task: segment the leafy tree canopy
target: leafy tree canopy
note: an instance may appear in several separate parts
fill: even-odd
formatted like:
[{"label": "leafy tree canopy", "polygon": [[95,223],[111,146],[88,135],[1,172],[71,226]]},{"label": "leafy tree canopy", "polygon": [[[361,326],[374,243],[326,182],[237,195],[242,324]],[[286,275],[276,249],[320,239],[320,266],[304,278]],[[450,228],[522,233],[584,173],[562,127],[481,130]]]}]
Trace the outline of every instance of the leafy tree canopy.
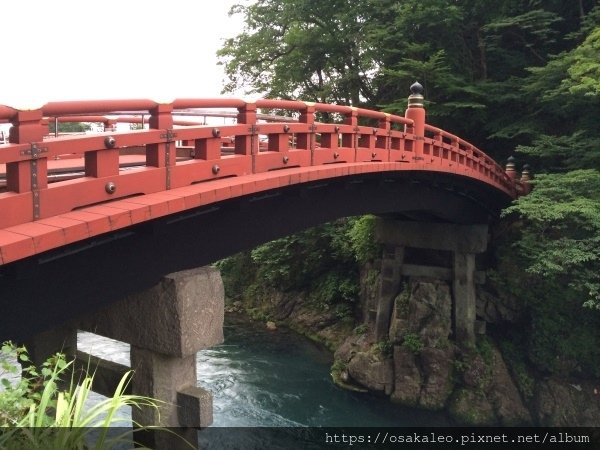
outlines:
[{"label": "leafy tree canopy", "polygon": [[[600,310],[600,129],[597,124],[600,113],[600,6],[596,0],[361,0],[259,0],[247,6],[236,6],[231,12],[245,14],[246,26],[238,36],[227,41],[219,54],[229,80],[225,92],[245,88],[262,95],[365,106],[403,114],[410,85],[417,79],[424,85],[428,121],[470,141],[500,162],[516,151],[520,162],[528,161],[537,175],[532,193],[517,200],[504,214],[511,226],[510,241],[498,250],[499,274],[508,290],[519,291],[519,296],[531,309],[531,325],[525,346],[531,349],[529,357],[540,369],[556,372],[563,369],[548,360],[575,361],[566,372],[582,363],[594,373],[600,374],[600,353],[597,349],[599,314],[581,314],[581,304]],[[252,253],[254,263],[294,259],[293,240],[287,240],[269,248],[265,247]],[[303,260],[323,253],[302,247]],[[583,324],[576,337],[571,331],[577,323]],[[523,292],[525,285],[532,293]]]}]

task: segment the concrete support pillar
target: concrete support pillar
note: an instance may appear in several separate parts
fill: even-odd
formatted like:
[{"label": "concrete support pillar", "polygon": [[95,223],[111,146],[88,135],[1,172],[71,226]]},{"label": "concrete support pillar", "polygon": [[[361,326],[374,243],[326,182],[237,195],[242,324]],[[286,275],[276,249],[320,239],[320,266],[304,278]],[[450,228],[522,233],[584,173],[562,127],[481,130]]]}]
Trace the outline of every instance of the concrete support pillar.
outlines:
[{"label": "concrete support pillar", "polygon": [[467,253],[455,252],[453,266],[453,283],[452,287],[453,291],[454,305],[455,336],[457,343],[468,346],[475,343],[475,332],[474,330],[476,310],[476,297],[474,277],[475,269],[475,254],[471,253]]},{"label": "concrete support pillar", "polygon": [[381,263],[381,283],[379,291],[376,317],[375,324],[375,336],[378,341],[386,340],[388,338],[390,321],[393,308],[393,304],[395,296],[398,292],[401,282],[401,267],[404,255],[404,248],[399,246],[390,245],[384,247]]}]

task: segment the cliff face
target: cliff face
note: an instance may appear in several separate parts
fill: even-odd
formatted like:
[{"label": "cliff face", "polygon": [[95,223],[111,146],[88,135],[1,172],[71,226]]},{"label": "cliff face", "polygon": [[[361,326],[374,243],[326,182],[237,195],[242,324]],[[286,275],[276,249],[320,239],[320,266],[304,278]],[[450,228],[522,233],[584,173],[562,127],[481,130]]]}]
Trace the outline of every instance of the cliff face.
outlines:
[{"label": "cliff face", "polygon": [[[335,379],[389,395],[390,400],[408,406],[432,410],[446,410],[458,424],[515,426],[520,425],[568,426],[596,426],[600,417],[600,399],[597,380],[578,381],[538,377],[527,367],[507,364],[496,340],[482,334],[478,336],[476,348],[466,349],[457,347],[452,339],[451,290],[446,282],[427,279],[411,279],[396,297],[387,341],[375,342],[371,328],[363,327],[361,333],[349,336],[335,353]],[[487,323],[506,326],[518,320],[520,313],[513,298],[501,301],[480,288],[478,295],[478,316]],[[363,294],[369,296],[375,287],[363,286]]]}]

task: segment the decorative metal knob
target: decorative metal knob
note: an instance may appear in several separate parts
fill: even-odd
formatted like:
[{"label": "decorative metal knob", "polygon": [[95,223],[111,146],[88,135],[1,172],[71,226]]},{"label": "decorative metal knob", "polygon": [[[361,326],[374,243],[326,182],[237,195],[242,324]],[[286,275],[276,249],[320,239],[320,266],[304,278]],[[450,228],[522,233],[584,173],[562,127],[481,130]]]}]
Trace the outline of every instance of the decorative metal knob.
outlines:
[{"label": "decorative metal knob", "polygon": [[104,140],[104,144],[106,148],[114,148],[116,144],[116,139],[112,136],[107,136]]},{"label": "decorative metal knob", "polygon": [[424,91],[424,89],[422,85],[417,81],[415,81],[410,87],[411,94],[414,95],[423,95]]},{"label": "decorative metal knob", "polygon": [[423,101],[424,99],[423,94],[424,90],[422,85],[416,81],[410,87],[411,94],[408,98],[408,108],[423,108]]},{"label": "decorative metal knob", "polygon": [[525,182],[529,182],[531,180],[530,167],[528,164],[524,164],[521,176],[521,181]]},{"label": "decorative metal knob", "polygon": [[288,125],[284,125],[283,127],[283,131],[286,133],[288,133],[290,131],[290,127]]},{"label": "decorative metal knob", "polygon": [[514,171],[515,169],[515,159],[513,156],[509,156],[507,160],[506,169],[508,171]]},{"label": "decorative metal knob", "polygon": [[284,164],[287,164],[289,161],[289,157],[287,156],[283,156],[283,158],[282,159]]},{"label": "decorative metal knob", "polygon": [[105,191],[109,194],[114,194],[116,190],[116,184],[113,182],[107,182],[105,186]]},{"label": "decorative metal knob", "polygon": [[220,168],[219,165],[216,164],[212,166],[212,173],[216,175],[217,174],[220,172]]},{"label": "decorative metal knob", "polygon": [[214,128],[213,127],[212,132],[213,137],[217,138],[221,136],[221,134],[220,129],[216,128]]}]

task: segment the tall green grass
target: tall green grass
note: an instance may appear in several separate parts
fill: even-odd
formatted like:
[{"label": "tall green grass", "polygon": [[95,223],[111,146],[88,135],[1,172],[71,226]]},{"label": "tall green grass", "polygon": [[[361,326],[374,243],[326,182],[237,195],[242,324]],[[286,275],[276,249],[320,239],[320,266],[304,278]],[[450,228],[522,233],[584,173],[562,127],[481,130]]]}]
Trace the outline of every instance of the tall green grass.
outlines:
[{"label": "tall green grass", "polygon": [[[94,375],[92,371],[85,372],[77,380],[72,369],[74,361],[67,362],[64,355],[57,354],[50,358],[38,368],[31,363],[26,349],[7,342],[2,345],[0,353],[0,435],[0,450],[46,450],[87,449],[104,450],[132,443],[132,430],[114,435],[110,428],[123,423],[124,418],[118,414],[126,405],[134,408],[147,407],[158,408],[158,401],[144,396],[124,394],[131,377],[132,371],[127,372],[121,379],[112,397],[106,399],[90,407],[86,404],[92,387]],[[71,379],[68,387],[63,389],[66,379]],[[132,423],[136,427],[140,424]]]}]

